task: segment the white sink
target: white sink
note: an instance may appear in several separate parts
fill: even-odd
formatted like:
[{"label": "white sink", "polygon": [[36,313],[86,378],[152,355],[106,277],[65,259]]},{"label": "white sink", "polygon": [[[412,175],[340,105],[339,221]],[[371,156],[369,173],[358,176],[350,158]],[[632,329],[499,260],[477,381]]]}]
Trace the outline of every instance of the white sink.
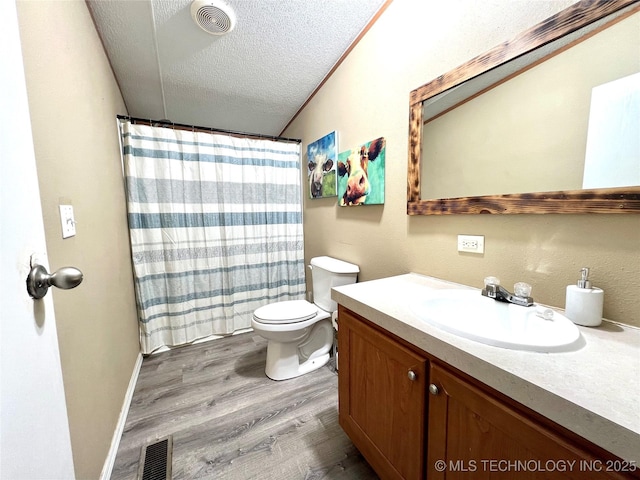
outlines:
[{"label": "white sink", "polygon": [[525,307],[501,302],[482,296],[479,290],[466,290],[446,289],[433,291],[411,305],[412,312],[422,320],[441,329],[465,338],[486,344],[505,348],[541,352],[564,352],[578,349],[584,344],[577,326],[561,313],[554,312],[552,319],[547,320],[536,315],[536,307]]}]

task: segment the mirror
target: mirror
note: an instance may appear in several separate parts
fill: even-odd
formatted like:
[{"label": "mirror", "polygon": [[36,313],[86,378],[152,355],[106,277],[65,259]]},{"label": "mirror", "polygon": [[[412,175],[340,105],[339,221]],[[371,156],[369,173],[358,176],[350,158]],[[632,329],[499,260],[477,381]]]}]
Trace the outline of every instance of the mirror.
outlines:
[{"label": "mirror", "polygon": [[[640,66],[638,52],[640,0],[617,0],[609,2],[578,2],[514,38],[411,92],[407,209],[409,215],[473,213],[640,213],[640,140],[638,135]],[[613,105],[626,114],[627,122],[612,121]],[[615,169],[604,164],[604,158],[615,157]],[[528,132],[528,137],[515,139],[516,132]],[[547,95],[545,100],[535,96],[531,90]],[[611,91],[618,100],[611,104]],[[496,134],[497,141],[492,142],[490,134]],[[615,56],[608,53],[615,47]]]}]

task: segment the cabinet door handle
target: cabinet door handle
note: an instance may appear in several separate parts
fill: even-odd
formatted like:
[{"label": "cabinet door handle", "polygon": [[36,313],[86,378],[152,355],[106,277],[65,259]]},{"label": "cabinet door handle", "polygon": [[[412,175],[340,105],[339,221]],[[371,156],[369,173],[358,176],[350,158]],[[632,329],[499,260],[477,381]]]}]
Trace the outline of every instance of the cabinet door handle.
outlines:
[{"label": "cabinet door handle", "polygon": [[417,379],[417,375],[413,370],[409,370],[408,372],[408,376],[409,380],[414,381]]},{"label": "cabinet door handle", "polygon": [[429,385],[429,392],[433,395],[437,395],[439,394],[439,390],[437,386],[438,385],[432,384]]}]

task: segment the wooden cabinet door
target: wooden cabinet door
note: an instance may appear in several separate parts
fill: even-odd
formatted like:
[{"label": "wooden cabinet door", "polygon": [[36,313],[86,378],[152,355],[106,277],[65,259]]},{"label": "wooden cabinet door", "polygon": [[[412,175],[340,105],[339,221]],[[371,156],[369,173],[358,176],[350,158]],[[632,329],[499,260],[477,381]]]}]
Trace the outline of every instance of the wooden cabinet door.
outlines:
[{"label": "wooden cabinet door", "polygon": [[338,339],[339,361],[339,423],[366,459],[383,479],[398,479],[415,480],[424,478],[424,440],[426,391],[427,379],[426,359],[410,350],[354,315],[340,306]]},{"label": "wooden cabinet door", "polygon": [[427,479],[519,479],[574,479],[631,478],[608,470],[620,470],[624,465],[596,458],[547,427],[541,425],[480,389],[432,362],[430,368],[430,381],[438,390],[437,394],[429,394]]}]

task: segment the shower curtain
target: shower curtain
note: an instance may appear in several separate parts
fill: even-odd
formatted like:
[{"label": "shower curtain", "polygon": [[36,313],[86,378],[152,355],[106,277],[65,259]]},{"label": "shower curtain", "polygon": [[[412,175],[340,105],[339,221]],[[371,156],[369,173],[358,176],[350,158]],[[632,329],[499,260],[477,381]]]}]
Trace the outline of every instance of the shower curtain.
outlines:
[{"label": "shower curtain", "polygon": [[227,334],[249,327],[253,310],[269,302],[304,298],[305,289],[300,158],[300,146],[296,143],[248,138],[134,124],[120,120],[128,216],[142,351],[147,354],[162,346],[180,345],[214,334]]}]

